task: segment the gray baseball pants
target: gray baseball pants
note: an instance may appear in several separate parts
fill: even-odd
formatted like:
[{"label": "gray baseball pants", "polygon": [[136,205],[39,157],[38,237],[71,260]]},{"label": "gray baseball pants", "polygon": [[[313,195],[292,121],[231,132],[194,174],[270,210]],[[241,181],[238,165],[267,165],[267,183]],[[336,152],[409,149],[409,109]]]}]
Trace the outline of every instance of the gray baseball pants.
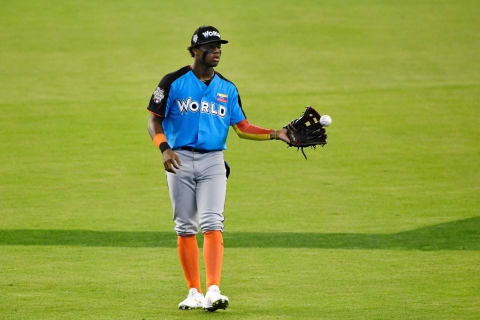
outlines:
[{"label": "gray baseball pants", "polygon": [[223,232],[224,210],[226,191],[226,172],[223,155],[223,151],[214,151],[206,153],[201,153],[179,149],[174,150],[180,159],[182,166],[176,170],[176,174],[166,172],[167,180],[173,211],[173,219],[175,223],[175,230],[178,235],[194,235],[198,233],[198,226],[204,232],[218,230]]}]

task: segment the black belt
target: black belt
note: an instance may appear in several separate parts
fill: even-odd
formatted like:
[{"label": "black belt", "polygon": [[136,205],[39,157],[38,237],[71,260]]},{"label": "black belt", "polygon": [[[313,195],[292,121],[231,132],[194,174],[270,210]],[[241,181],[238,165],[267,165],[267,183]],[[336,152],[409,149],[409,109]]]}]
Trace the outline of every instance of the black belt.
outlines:
[{"label": "black belt", "polygon": [[218,151],[222,151],[220,150],[208,150],[198,149],[191,147],[187,146],[183,146],[183,147],[178,148],[180,149],[194,152],[201,153],[206,153]]}]

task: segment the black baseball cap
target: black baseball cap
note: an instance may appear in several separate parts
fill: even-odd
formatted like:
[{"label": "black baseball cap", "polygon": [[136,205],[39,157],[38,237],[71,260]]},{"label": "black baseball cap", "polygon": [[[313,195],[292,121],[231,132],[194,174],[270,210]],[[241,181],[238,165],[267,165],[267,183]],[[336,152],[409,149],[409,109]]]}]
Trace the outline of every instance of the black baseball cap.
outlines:
[{"label": "black baseball cap", "polygon": [[223,44],[225,44],[229,42],[226,40],[222,40],[220,34],[220,32],[215,27],[211,26],[200,26],[194,33],[191,40],[191,47],[197,47],[206,44],[216,42],[220,42]]}]

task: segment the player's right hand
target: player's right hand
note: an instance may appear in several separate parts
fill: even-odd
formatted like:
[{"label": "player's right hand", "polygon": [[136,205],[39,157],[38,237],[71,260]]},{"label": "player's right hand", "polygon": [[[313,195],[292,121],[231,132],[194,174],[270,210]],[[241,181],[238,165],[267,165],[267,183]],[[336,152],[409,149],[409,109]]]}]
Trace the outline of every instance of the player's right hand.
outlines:
[{"label": "player's right hand", "polygon": [[173,169],[179,169],[181,165],[181,164],[180,160],[177,154],[171,149],[167,149],[162,153],[163,157],[164,167],[166,171],[174,174],[177,172]]}]

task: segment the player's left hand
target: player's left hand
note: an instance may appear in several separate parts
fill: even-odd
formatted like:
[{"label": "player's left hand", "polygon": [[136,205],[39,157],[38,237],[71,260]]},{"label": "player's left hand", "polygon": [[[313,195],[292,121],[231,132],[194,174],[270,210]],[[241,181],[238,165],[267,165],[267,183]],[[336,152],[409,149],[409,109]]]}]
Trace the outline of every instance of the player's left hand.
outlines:
[{"label": "player's left hand", "polygon": [[281,128],[283,129],[277,130],[277,139],[286,142],[287,144],[290,143],[290,138],[289,140],[287,133],[287,129],[285,128]]}]

